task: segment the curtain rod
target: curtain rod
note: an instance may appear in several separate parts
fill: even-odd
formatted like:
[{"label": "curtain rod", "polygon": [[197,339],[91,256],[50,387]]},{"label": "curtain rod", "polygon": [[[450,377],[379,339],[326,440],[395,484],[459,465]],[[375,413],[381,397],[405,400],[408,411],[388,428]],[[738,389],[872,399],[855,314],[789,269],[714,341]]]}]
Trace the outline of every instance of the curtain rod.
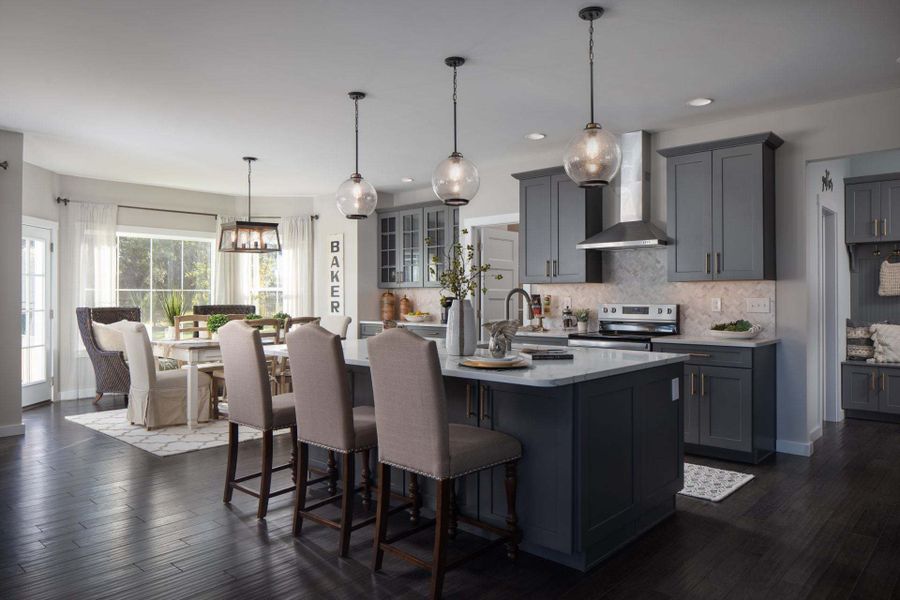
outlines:
[{"label": "curtain rod", "polygon": [[[219,215],[212,213],[157,208],[126,205],[116,205],[120,208],[149,211],[170,213],[203,216],[217,218]],[[57,197],[56,204],[62,204],[67,206],[71,202],[80,203],[82,202],[77,200],[73,201],[67,198]],[[257,216],[256,219],[277,219],[282,218],[275,216]],[[309,216],[313,220],[318,220],[320,215],[314,214]]]}]

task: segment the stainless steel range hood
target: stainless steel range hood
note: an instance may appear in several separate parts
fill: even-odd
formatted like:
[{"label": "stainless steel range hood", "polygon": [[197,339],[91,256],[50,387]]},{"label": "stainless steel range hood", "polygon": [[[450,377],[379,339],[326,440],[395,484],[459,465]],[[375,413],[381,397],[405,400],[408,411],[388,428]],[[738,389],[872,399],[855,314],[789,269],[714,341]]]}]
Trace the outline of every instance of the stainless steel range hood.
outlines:
[{"label": "stainless steel range hood", "polygon": [[[643,131],[627,132],[621,136],[622,164],[619,176],[619,192],[620,222],[577,244],[577,249],[615,250],[637,248],[651,248],[665,246],[668,240],[666,233],[650,222],[650,133]],[[606,190],[615,190],[611,186]]]}]

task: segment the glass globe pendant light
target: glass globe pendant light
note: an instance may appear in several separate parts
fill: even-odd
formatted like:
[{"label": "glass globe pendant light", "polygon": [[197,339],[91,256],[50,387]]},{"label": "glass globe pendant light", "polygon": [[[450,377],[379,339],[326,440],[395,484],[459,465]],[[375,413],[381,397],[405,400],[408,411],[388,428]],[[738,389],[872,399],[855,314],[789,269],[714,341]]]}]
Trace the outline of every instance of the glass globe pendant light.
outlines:
[{"label": "glass globe pendant light", "polygon": [[465,58],[453,56],[445,59],[445,64],[453,68],[453,151],[448,158],[437,165],[432,176],[432,186],[435,194],[445,204],[451,206],[466,206],[479,190],[480,180],[477,167],[457,151],[457,68],[465,63]]},{"label": "glass globe pendant light", "polygon": [[366,96],[364,92],[354,91],[347,94],[354,101],[355,123],[355,170],[348,179],[341,184],[336,193],[336,203],[338,211],[349,219],[365,219],[374,212],[377,205],[377,193],[375,189],[368,181],[364,180],[359,171],[359,119],[358,102]]},{"label": "glass globe pendant light", "polygon": [[593,44],[594,21],[602,16],[604,10],[600,7],[593,6],[581,9],[578,14],[581,19],[589,21],[590,109],[590,121],[583,130],[574,136],[567,146],[563,157],[565,170],[568,176],[581,187],[585,188],[606,186],[618,172],[621,164],[621,149],[614,135],[595,122],[594,109],[594,63]]},{"label": "glass globe pendant light", "polygon": [[246,156],[242,159],[247,162],[248,170],[247,178],[248,182],[248,215],[246,221],[234,221],[222,225],[219,241],[219,252],[254,253],[281,252],[281,246],[277,223],[253,221],[251,217],[251,187],[252,165],[257,159],[256,157]]}]

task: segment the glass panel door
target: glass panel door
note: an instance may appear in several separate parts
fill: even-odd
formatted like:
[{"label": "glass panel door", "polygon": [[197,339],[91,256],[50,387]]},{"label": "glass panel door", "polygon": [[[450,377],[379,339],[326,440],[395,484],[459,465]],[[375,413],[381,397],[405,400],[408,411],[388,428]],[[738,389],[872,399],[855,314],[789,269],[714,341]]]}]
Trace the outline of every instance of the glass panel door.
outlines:
[{"label": "glass panel door", "polygon": [[415,210],[400,214],[401,234],[400,250],[401,268],[401,281],[404,286],[420,286],[422,282],[422,251],[423,247],[422,232],[422,210]]},{"label": "glass panel door", "polygon": [[22,402],[24,406],[51,399],[51,263],[50,258],[51,230],[27,225],[23,225],[22,244],[22,269],[21,338]]}]

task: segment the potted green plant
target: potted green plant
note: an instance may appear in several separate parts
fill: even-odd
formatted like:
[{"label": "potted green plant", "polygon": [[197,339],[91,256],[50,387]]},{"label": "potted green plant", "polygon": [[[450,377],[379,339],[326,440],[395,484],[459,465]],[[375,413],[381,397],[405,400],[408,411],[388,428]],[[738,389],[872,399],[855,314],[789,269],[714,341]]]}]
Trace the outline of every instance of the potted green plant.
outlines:
[{"label": "potted green plant", "polygon": [[[444,257],[436,256],[432,257],[432,263],[429,267],[430,272],[440,283],[443,291],[447,291],[452,302],[449,308],[446,345],[449,354],[467,356],[474,355],[477,343],[474,310],[468,296],[473,296],[478,292],[482,276],[492,268],[490,264],[478,265],[475,260],[475,251],[471,243],[464,246],[458,241],[452,244]],[[501,274],[491,276],[497,280],[503,279]],[[468,235],[468,229],[463,229],[460,236]],[[481,288],[481,293],[486,293],[488,288]],[[430,239],[425,241],[430,245]]]},{"label": "potted green plant", "polygon": [[228,322],[228,317],[224,314],[214,314],[209,316],[207,323],[207,328],[212,339],[218,339],[217,330]]},{"label": "potted green plant", "polygon": [[278,312],[273,315],[273,318],[278,320],[284,322],[291,318],[291,315],[285,312]]},{"label": "potted green plant", "polygon": [[586,333],[588,329],[588,325],[590,317],[590,309],[585,308],[574,309],[573,313],[576,319],[577,323],[577,329],[578,333]]},{"label": "potted green plant", "polygon": [[183,314],[184,306],[183,295],[173,292],[162,298],[162,306],[168,325],[165,334],[165,339],[175,339],[177,334],[175,326],[175,319]]}]

